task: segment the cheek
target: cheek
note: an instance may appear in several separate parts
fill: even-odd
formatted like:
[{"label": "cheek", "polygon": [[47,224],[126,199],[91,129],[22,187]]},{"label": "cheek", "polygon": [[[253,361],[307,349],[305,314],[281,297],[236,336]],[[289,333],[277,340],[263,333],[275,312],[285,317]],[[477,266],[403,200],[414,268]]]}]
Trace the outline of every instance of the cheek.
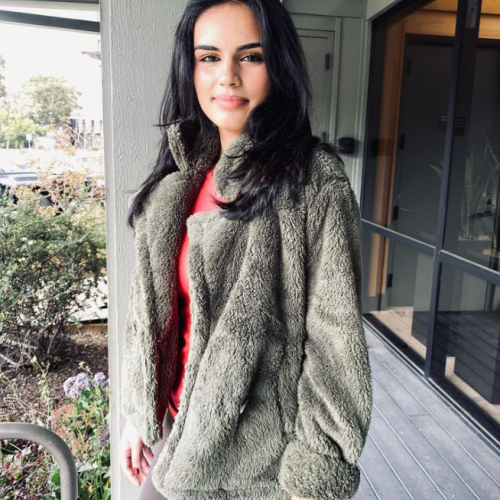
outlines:
[{"label": "cheek", "polygon": [[271,83],[266,70],[263,66],[260,70],[253,75],[252,84],[252,88],[256,89],[256,93],[261,101],[265,99],[269,92],[271,87]]},{"label": "cheek", "polygon": [[213,83],[213,77],[212,72],[206,69],[202,68],[195,68],[194,75],[194,83],[198,96],[202,98],[207,98],[211,96]]},{"label": "cheek", "polygon": [[210,82],[213,78],[213,70],[207,69],[209,68],[203,69],[203,68],[199,70],[199,78],[201,82],[206,83]]}]

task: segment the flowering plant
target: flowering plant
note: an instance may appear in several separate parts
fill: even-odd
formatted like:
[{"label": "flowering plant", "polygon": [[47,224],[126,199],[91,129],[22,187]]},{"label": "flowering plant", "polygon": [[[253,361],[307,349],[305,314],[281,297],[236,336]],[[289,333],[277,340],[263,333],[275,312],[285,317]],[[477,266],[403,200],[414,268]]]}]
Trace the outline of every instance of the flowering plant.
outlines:
[{"label": "flowering plant", "polygon": [[[65,439],[73,454],[77,467],[79,492],[78,496],[79,500],[108,500],[111,496],[110,445],[109,416],[109,381],[103,372],[98,372],[92,377],[88,369],[68,378],[63,384],[64,392],[71,402],[63,406],[53,414],[52,429]],[[60,494],[59,468],[55,463],[52,468],[48,485],[50,491]]]},{"label": "flowering plant", "polygon": [[[78,487],[78,500],[108,500],[111,496],[109,414],[109,381],[104,373],[99,372],[92,376],[86,367],[85,370],[67,379],[62,386],[69,402],[53,410],[47,379],[42,380],[42,397],[46,403],[48,411],[47,420],[36,419],[33,423],[49,428],[63,438],[70,448],[77,467]],[[61,499],[60,469],[53,455],[41,445],[34,443],[27,444],[22,440],[7,440],[0,440],[0,498],[39,498],[43,500]],[[12,421],[8,415],[0,421]],[[33,358],[34,366],[41,367]],[[80,362],[79,369],[84,366]]]},{"label": "flowering plant", "polygon": [[64,383],[63,386],[66,396],[72,399],[78,397],[83,390],[90,390],[92,386],[98,386],[102,389],[110,384],[106,378],[105,373],[101,372],[96,373],[92,382],[91,382],[87,373],[85,372],[80,372],[80,373],[67,379]]}]

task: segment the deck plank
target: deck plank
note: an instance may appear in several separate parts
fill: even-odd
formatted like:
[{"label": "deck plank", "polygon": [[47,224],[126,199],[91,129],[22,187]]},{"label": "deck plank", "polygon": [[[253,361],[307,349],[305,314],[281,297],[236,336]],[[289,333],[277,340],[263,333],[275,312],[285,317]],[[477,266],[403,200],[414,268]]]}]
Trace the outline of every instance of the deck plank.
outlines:
[{"label": "deck plank", "polygon": [[374,405],[371,424],[365,447],[359,461],[361,472],[361,483],[355,499],[400,500],[409,499],[492,500],[500,498],[500,456],[477,435],[464,419],[381,340],[368,331],[366,332],[373,377]]},{"label": "deck plank", "polygon": [[370,482],[366,476],[362,465],[360,462],[361,475],[359,488],[356,494],[353,498],[356,500],[381,500],[379,496],[375,492],[372,487]]},{"label": "deck plank", "polygon": [[418,461],[395,431],[383,417],[374,421],[370,428],[372,438],[386,458],[391,464],[395,472],[414,498],[424,498],[427,500],[444,500],[446,497],[434,480],[426,471],[425,467],[421,467]]},{"label": "deck plank", "polygon": [[359,462],[368,479],[377,495],[385,500],[403,500],[412,499],[405,487],[398,479],[389,463],[388,463],[375,444],[369,433],[361,456]]},{"label": "deck plank", "polygon": [[[439,422],[444,424],[443,431],[449,435],[449,439],[455,439],[478,463],[491,477],[495,477],[500,481],[500,456],[478,436],[472,428],[443,400],[410,368],[377,339],[377,349],[370,348],[370,361],[374,355],[400,382],[419,402],[425,410]],[[368,335],[375,336],[368,331]]]}]

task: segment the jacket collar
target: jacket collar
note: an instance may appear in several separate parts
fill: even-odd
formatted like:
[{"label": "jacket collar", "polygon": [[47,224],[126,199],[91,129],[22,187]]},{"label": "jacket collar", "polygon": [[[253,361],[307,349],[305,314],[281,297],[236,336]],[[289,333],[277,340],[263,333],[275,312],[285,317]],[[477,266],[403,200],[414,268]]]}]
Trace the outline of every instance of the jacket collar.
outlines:
[{"label": "jacket collar", "polygon": [[[204,176],[213,166],[213,175],[216,195],[226,201],[233,201],[240,190],[237,181],[227,178],[228,174],[234,171],[242,162],[244,158],[243,153],[253,146],[253,142],[247,131],[244,131],[231,142],[224,154],[220,155],[220,138],[218,129],[214,124],[206,136],[200,137],[197,121],[193,118],[186,118],[168,124],[166,128],[170,150],[180,171],[189,176]],[[202,146],[196,158],[190,158],[191,145],[196,141],[202,141]],[[239,156],[239,158],[230,158],[233,156]]]}]

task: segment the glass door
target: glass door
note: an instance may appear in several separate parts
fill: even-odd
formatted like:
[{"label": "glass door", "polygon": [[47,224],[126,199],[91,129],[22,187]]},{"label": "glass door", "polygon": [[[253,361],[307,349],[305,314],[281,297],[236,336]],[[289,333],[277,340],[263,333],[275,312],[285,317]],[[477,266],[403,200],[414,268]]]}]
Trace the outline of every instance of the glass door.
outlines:
[{"label": "glass door", "polygon": [[483,433],[500,445],[500,64],[500,2],[493,0],[430,1],[403,2],[374,22],[367,127],[367,145],[361,197],[363,228],[364,282],[363,313],[366,324],[393,344],[407,360],[455,406],[463,411]]},{"label": "glass door", "polygon": [[365,319],[392,340],[416,366],[423,370],[427,349],[434,250],[436,239],[446,137],[446,118],[452,74],[453,52],[456,31],[458,0],[444,2],[436,0],[431,2],[416,2],[411,8],[388,16],[375,27],[374,32],[368,138],[369,148],[365,163],[362,200],[362,211],[364,223],[365,286]]},{"label": "glass door", "polygon": [[484,431],[495,435],[500,432],[500,282],[499,278],[500,180],[500,2],[484,1],[477,2],[480,15],[465,17],[464,22],[463,41],[456,72],[456,98],[453,112],[455,124],[452,135],[443,242],[436,320],[433,337],[432,359],[430,364],[432,378],[462,404],[466,401],[475,408],[476,419]]}]

